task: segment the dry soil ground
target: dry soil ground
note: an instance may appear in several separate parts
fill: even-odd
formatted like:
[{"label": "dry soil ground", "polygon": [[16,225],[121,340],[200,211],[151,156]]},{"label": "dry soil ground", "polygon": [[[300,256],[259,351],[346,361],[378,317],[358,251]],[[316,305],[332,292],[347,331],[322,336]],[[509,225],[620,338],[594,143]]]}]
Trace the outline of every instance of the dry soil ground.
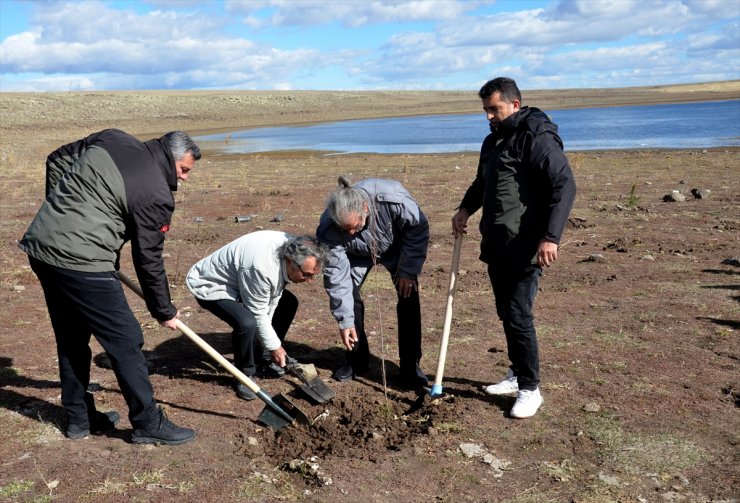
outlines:
[{"label": "dry soil ground", "polygon": [[[101,409],[118,409],[124,417],[114,433],[75,441],[64,439],[54,341],[41,290],[16,244],[43,199],[43,158],[57,146],[104,127],[121,127],[146,139],[178,127],[193,132],[277,123],[434,112],[476,111],[475,93],[91,93],[42,95],[0,94],[0,320],[0,499],[11,501],[321,501],[704,502],[737,501],[740,488],[738,473],[738,346],[740,269],[738,255],[740,149],[569,153],[579,192],[558,262],[545,272],[535,309],[540,342],[545,403],[536,417],[519,422],[506,416],[513,399],[486,397],[479,388],[501,378],[507,367],[505,347],[484,267],[477,259],[478,236],[473,219],[463,250],[444,385],[447,398],[433,402],[396,389],[397,351],[393,292],[385,271],[372,272],[364,290],[374,367],[368,377],[342,384],[330,381],[330,372],[342,361],[342,352],[320,283],[294,286],[302,305],[285,347],[300,360],[314,363],[338,396],[321,407],[303,401],[292,378],[260,381],[271,394],[285,393],[317,421],[314,428],[288,427],[276,433],[255,421],[264,404],[237,400],[230,388],[232,379],[183,335],[158,328],[135,295],[129,299],[146,332],[145,348],[157,398],[175,422],[197,429],[197,441],[177,447],[131,445],[125,405],[99,346],[93,342],[95,394]],[[308,153],[219,156],[207,154],[176,195],[177,209],[166,246],[166,262],[175,301],[185,315],[184,322],[229,358],[228,328],[198,307],[181,282],[191,264],[239,235],[265,227],[311,234],[337,175],[389,177],[404,182],[428,214],[432,228],[429,256],[421,279],[424,337],[424,369],[433,376],[441,337],[451,258],[450,216],[475,173],[477,154],[324,156]],[[531,104],[560,106],[740,97],[737,82],[711,86],[542,94]],[[663,202],[674,189],[687,194],[684,202]],[[707,198],[694,198],[690,189],[711,190]],[[234,222],[237,215],[255,215],[249,223]],[[121,269],[133,271],[127,259]]]}]

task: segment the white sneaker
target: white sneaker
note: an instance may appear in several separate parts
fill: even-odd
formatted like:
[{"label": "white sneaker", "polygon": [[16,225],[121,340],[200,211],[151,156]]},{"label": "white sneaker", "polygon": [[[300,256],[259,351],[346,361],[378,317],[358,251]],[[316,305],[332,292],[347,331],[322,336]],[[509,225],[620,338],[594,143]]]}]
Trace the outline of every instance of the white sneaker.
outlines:
[{"label": "white sneaker", "polygon": [[484,393],[491,395],[502,395],[515,393],[519,390],[517,378],[510,369],[505,380],[498,383],[487,386],[483,388]]},{"label": "white sneaker", "polygon": [[518,391],[516,401],[510,412],[511,417],[520,419],[527,418],[534,416],[538,409],[543,404],[543,399],[538,388],[534,390],[522,390]]}]

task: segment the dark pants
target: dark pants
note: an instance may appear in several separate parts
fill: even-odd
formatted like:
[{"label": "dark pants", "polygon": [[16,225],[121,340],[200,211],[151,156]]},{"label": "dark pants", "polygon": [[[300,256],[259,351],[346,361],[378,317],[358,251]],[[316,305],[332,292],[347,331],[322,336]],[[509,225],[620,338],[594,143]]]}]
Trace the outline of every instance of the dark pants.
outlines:
[{"label": "dark pants", "polygon": [[157,418],[158,414],[142,348],[144,340],[140,325],[129,308],[119,280],[115,272],[82,272],[55,267],[31,258],[30,263],[42,286],[56,340],[62,391],[62,402],[69,424],[89,425],[89,418],[95,410],[92,396],[87,391],[90,379],[91,351],[89,344],[92,334],[107,353],[120,388],[129,409],[129,420],[134,428],[145,427]]},{"label": "dark pants", "polygon": [[[422,338],[421,327],[421,315],[420,302],[418,290],[414,290],[409,297],[405,298],[401,296],[397,289],[397,307],[399,360],[401,372],[413,374],[422,356],[421,345]],[[360,294],[361,287],[369,272],[369,267],[360,283],[353,286],[355,330],[359,339],[354,350],[347,352],[348,362],[356,369],[362,371],[369,365],[369,346],[364,327],[364,303]]]},{"label": "dark pants", "polygon": [[532,310],[542,272],[540,266],[530,266],[523,268],[515,268],[502,265],[497,266],[489,265],[488,272],[493,288],[497,313],[502,322],[507,343],[508,355],[513,373],[517,376],[519,388],[525,390],[535,390],[540,383],[538,346]]},{"label": "dark pants", "polygon": [[[225,299],[212,301],[196,299],[200,306],[207,310],[229,325],[232,329],[232,349],[234,356],[234,365],[246,375],[252,378],[256,373],[256,364],[258,360],[256,356],[256,344],[257,324],[254,315],[240,302]],[[298,300],[295,295],[285,289],[273,314],[272,325],[282,343],[292,323],[298,308]]]}]

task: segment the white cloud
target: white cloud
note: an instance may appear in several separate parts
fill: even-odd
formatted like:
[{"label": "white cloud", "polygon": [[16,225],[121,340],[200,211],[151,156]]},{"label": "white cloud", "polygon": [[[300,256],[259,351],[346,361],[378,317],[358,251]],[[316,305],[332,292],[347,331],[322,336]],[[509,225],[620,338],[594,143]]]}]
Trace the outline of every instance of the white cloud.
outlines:
[{"label": "white cloud", "polygon": [[143,3],[156,9],[144,13],[99,0],[70,1],[37,1],[29,30],[0,39],[1,82],[3,91],[22,85],[20,75],[25,75],[29,86],[53,89],[144,89],[159,88],[304,89],[306,83],[331,89],[331,77],[356,88],[411,89],[453,88],[473,84],[473,88],[494,75],[509,75],[529,85],[545,87],[601,86],[696,81],[698,75],[740,79],[740,4],[735,0],[565,0],[542,4],[544,8],[481,14],[493,2],[448,0],[367,0],[327,2],[323,0],[228,0],[224,3],[182,0],[147,0]]},{"label": "white cloud", "polygon": [[[200,35],[195,27],[200,23],[191,15],[184,15],[173,12],[156,11],[143,15],[112,10],[100,2],[56,4],[56,9],[47,9],[34,19],[38,23],[31,31],[9,36],[0,43],[3,73],[92,74],[90,81],[101,85],[134,88],[169,87],[252,87],[271,88],[274,84],[284,87],[301,71],[317,72],[327,65],[340,63],[352,53],[325,53],[309,48],[281,50],[240,37],[224,37],[210,29],[220,22],[200,24]],[[88,85],[75,77],[55,77],[47,79],[35,79],[34,85],[46,84],[55,88]],[[162,84],[142,76],[162,75]],[[91,23],[70,23],[69,19],[92,19]]]},{"label": "white cloud", "polygon": [[456,18],[482,4],[492,2],[472,1],[461,2],[457,0],[378,0],[331,2],[324,0],[226,0],[224,5],[227,12],[244,16],[245,22],[251,26],[259,24],[257,13],[263,12],[268,23],[274,25],[293,25],[300,26],[325,24],[336,22],[349,26],[360,26],[377,23],[390,22],[424,21]]}]

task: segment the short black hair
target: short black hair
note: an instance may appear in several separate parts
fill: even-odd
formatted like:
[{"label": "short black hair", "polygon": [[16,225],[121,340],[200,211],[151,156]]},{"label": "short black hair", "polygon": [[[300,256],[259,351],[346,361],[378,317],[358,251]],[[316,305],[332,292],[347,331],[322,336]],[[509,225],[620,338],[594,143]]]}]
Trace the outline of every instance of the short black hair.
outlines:
[{"label": "short black hair", "polygon": [[481,99],[487,99],[497,92],[500,93],[501,97],[505,102],[510,103],[517,100],[521,103],[522,100],[520,91],[516,83],[513,79],[505,77],[498,77],[487,82],[482,86],[478,94]]}]

